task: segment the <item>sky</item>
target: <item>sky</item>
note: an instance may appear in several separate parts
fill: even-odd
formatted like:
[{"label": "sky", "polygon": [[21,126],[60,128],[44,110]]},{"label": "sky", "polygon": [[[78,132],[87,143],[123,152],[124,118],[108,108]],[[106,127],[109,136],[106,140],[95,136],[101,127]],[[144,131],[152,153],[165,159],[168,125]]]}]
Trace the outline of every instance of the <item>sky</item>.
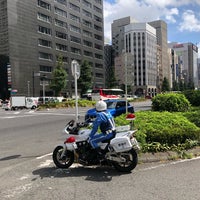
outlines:
[{"label": "sky", "polygon": [[111,25],[114,20],[129,16],[130,16],[139,22],[148,22],[158,20],[162,20],[167,23],[168,33],[168,42],[173,42],[184,43],[191,42],[199,47],[200,52],[200,0],[104,0],[104,27],[105,43],[111,43]]}]

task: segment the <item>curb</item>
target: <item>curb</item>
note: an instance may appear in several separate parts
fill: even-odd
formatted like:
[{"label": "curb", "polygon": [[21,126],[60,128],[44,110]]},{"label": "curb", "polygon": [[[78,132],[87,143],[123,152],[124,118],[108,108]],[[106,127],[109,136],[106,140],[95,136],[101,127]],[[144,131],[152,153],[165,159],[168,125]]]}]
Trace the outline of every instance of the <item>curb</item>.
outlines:
[{"label": "curb", "polygon": [[189,159],[200,156],[200,146],[199,146],[192,149],[186,150],[184,150],[179,153],[174,151],[163,152],[151,153],[139,153],[138,156],[138,162],[141,163],[159,162],[163,161],[172,160],[185,159]]}]

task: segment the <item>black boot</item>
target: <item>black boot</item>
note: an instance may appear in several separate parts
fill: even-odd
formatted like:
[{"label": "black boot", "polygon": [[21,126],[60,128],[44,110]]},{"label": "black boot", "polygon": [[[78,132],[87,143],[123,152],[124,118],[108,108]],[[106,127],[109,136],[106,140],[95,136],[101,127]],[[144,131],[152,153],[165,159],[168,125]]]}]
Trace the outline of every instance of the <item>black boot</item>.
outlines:
[{"label": "black boot", "polygon": [[105,156],[103,150],[99,147],[98,147],[95,149],[97,153],[97,157],[101,160],[105,158]]}]

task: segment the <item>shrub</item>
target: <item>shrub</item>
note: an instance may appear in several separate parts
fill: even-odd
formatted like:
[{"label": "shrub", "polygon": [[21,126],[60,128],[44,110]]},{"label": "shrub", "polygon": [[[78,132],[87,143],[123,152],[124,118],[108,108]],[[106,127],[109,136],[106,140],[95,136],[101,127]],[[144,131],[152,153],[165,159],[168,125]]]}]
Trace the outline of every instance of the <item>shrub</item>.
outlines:
[{"label": "shrub", "polygon": [[172,93],[167,93],[163,94],[158,94],[157,96],[153,97],[152,102],[152,110],[157,111],[162,111],[177,112],[181,112],[186,111],[190,109],[190,103],[186,97],[182,94]]},{"label": "shrub", "polygon": [[189,101],[191,104],[191,105],[196,106],[200,106],[200,91],[198,90],[187,90],[189,91],[184,91],[183,93]]},{"label": "shrub", "polygon": [[193,107],[191,111],[190,112],[186,112],[182,114],[186,117],[186,118],[197,126],[200,127],[200,108],[198,107]]},{"label": "shrub", "polygon": [[[145,111],[141,111],[136,113],[136,118],[134,122],[134,125],[136,129],[138,129],[136,136],[139,142],[143,145],[151,143],[159,143],[163,145],[167,144],[169,146],[178,145],[186,142],[188,139],[193,140],[200,140],[200,128],[199,128],[180,113],[161,112]],[[114,119],[117,125],[127,125],[129,122],[125,119],[125,115],[122,115]]]}]

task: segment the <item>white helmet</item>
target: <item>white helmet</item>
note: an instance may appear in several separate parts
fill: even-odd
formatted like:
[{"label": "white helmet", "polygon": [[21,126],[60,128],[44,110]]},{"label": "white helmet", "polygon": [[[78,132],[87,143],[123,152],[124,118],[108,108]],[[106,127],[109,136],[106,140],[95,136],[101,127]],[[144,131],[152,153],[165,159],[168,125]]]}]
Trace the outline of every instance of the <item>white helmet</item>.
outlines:
[{"label": "white helmet", "polygon": [[107,104],[102,100],[101,100],[97,102],[96,105],[96,110],[98,111],[102,111],[107,110]]}]

